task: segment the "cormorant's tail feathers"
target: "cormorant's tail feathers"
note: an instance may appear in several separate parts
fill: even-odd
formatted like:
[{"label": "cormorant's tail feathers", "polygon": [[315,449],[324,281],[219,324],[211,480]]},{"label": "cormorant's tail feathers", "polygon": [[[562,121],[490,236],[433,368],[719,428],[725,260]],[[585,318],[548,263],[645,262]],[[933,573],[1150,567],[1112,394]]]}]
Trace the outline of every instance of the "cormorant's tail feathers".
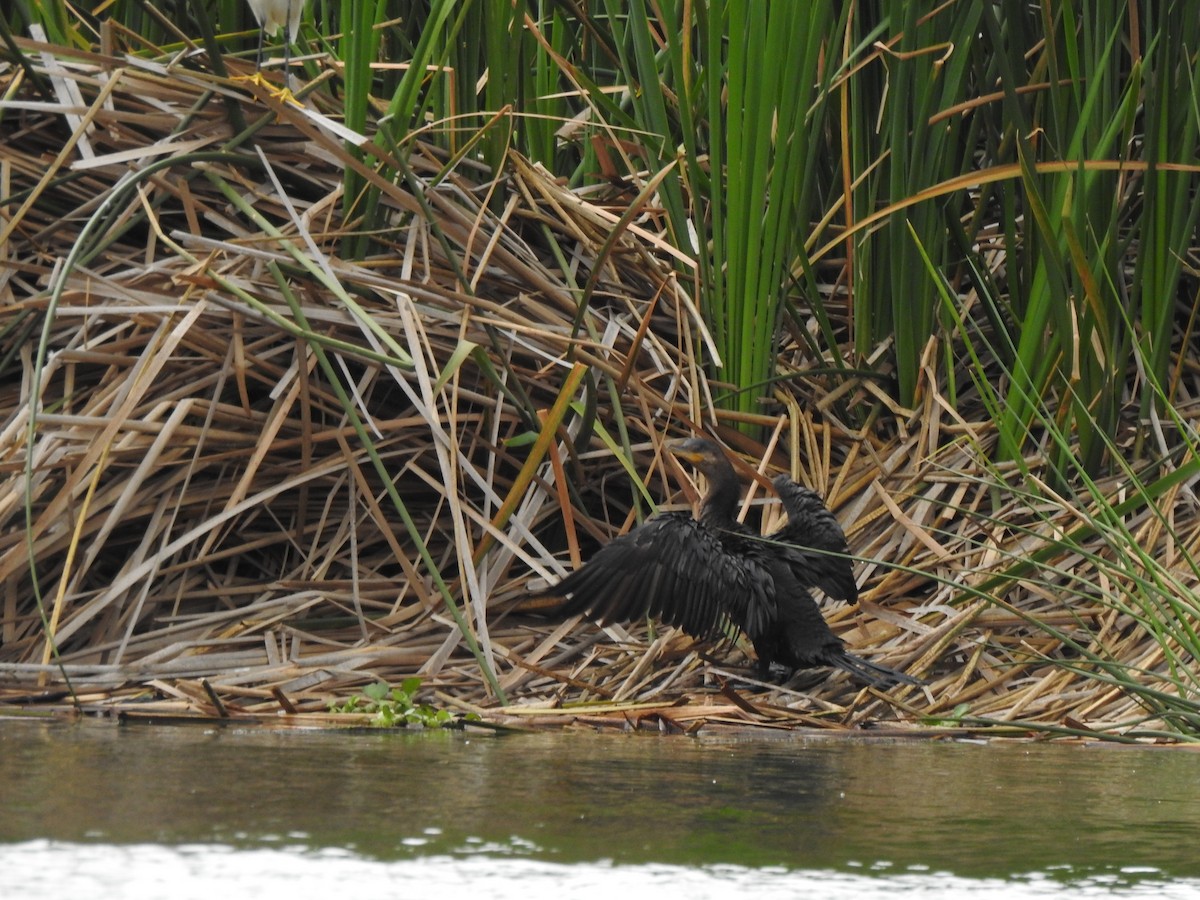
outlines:
[{"label": "cormorant's tail feathers", "polygon": [[901,684],[921,687],[927,683],[919,678],[883,665],[872,662],[849,653],[843,652],[830,661],[833,666],[850,674],[871,686],[883,688]]}]

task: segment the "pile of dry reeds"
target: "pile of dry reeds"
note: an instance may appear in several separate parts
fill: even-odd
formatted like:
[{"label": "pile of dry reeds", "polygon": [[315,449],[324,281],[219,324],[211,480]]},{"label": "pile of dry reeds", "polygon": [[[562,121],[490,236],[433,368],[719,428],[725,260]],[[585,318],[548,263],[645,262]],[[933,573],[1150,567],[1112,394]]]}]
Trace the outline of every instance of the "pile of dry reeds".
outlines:
[{"label": "pile of dry reeds", "polygon": [[[1033,511],[976,475],[991,423],[967,421],[929,386],[925,409],[896,410],[868,383],[850,387],[881,413],[857,432],[831,414],[830,383],[798,374],[759,420],[771,437],[761,446],[712,414],[703,323],[651,210],[612,240],[623,196],[572,192],[515,155],[500,179],[420,142],[405,162],[414,176],[401,184],[375,179],[393,228],[372,238],[387,250],[358,263],[338,257],[354,225],[341,192],[346,167],[372,168],[357,161],[334,109],[298,108],[256,88],[150,64],[90,57],[45,66],[60,99],[47,100],[10,70],[0,139],[3,482],[0,486],[0,701],[71,687],[86,704],[157,698],[160,708],[317,711],[372,682],[419,674],[433,703],[498,713],[501,694],[526,720],[561,721],[599,714],[689,728],[720,721],[786,726],[945,717],[965,703],[973,715],[1050,722],[1117,723],[1139,715],[1137,700],[1052,662],[1064,645],[1030,621],[1053,620],[1152,671],[1163,663],[1143,634],[1115,609],[1019,581],[977,597],[970,589],[1074,523],[1071,508]],[[785,466],[827,495],[863,562],[861,605],[826,609],[831,623],[855,652],[928,677],[929,687],[876,694],[837,676],[805,688],[745,692],[738,647],[703,647],[673,630],[600,628],[522,609],[530,582],[558,576],[650,510],[635,477],[656,501],[686,503],[695,489],[661,451],[662,439],[710,428],[743,454],[759,500],[768,476]],[[820,365],[793,345],[783,361],[800,373]],[[1196,534],[1192,513],[1179,508],[1175,533]],[[1147,516],[1145,540],[1166,541]],[[611,704],[564,710],[580,700]]]}]

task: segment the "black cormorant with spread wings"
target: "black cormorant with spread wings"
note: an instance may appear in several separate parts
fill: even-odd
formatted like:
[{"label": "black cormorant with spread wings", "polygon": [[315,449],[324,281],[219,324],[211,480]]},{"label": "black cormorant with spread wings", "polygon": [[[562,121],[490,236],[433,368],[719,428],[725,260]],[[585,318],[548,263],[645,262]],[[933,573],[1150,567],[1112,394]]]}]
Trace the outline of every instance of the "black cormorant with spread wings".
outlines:
[{"label": "black cormorant with spread wings", "polygon": [[832,598],[854,602],[858,594],[843,530],[818,495],[781,474],[772,482],[788,515],[788,523],[764,539],[734,518],[741,491],[737,476],[720,448],[712,440],[694,438],[667,445],[675,456],[694,465],[709,481],[697,518],[682,510],[657,513],[638,527],[601,548],[587,563],[542,593],[568,598],[565,614],[584,613],[599,623],[634,621],[648,615],[704,640],[738,628],[749,636],[765,675],[773,664],[795,669],[827,666],[841,669],[869,685],[923,684],[919,679],[852,655],[827,625],[810,591],[814,587]]}]

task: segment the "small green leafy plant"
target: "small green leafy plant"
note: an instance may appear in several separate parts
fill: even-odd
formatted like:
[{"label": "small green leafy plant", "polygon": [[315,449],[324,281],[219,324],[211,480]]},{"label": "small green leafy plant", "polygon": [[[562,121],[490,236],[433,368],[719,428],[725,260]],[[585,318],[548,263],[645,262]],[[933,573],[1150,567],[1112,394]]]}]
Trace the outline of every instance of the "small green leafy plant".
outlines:
[{"label": "small green leafy plant", "polygon": [[426,704],[416,704],[413,699],[421,683],[419,678],[413,677],[404,680],[399,687],[393,687],[382,681],[372,683],[364,687],[362,695],[350,697],[341,705],[330,702],[330,711],[338,713],[372,713],[371,725],[379,727],[394,727],[412,724],[430,728],[444,727],[454,719],[447,709],[436,709]]}]

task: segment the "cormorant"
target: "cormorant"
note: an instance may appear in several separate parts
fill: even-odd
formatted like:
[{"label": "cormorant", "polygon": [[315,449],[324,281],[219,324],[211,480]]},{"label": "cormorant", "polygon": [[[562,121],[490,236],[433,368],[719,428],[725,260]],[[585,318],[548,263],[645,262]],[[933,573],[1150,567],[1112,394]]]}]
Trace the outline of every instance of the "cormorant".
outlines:
[{"label": "cormorant", "polygon": [[788,515],[787,523],[764,539],[734,518],[741,491],[736,474],[720,448],[709,439],[695,438],[668,443],[669,452],[695,466],[709,481],[697,518],[684,511],[661,512],[599,550],[587,563],[542,593],[568,598],[564,614],[584,613],[599,623],[632,621],[650,615],[703,640],[736,628],[746,633],[754,646],[762,673],[767,674],[772,664],[794,669],[823,666],[838,668],[871,685],[923,684],[919,679],[850,654],[825,621],[809,590],[816,587],[832,598],[855,602],[858,594],[843,530],[818,495],[781,474],[772,481]]}]

